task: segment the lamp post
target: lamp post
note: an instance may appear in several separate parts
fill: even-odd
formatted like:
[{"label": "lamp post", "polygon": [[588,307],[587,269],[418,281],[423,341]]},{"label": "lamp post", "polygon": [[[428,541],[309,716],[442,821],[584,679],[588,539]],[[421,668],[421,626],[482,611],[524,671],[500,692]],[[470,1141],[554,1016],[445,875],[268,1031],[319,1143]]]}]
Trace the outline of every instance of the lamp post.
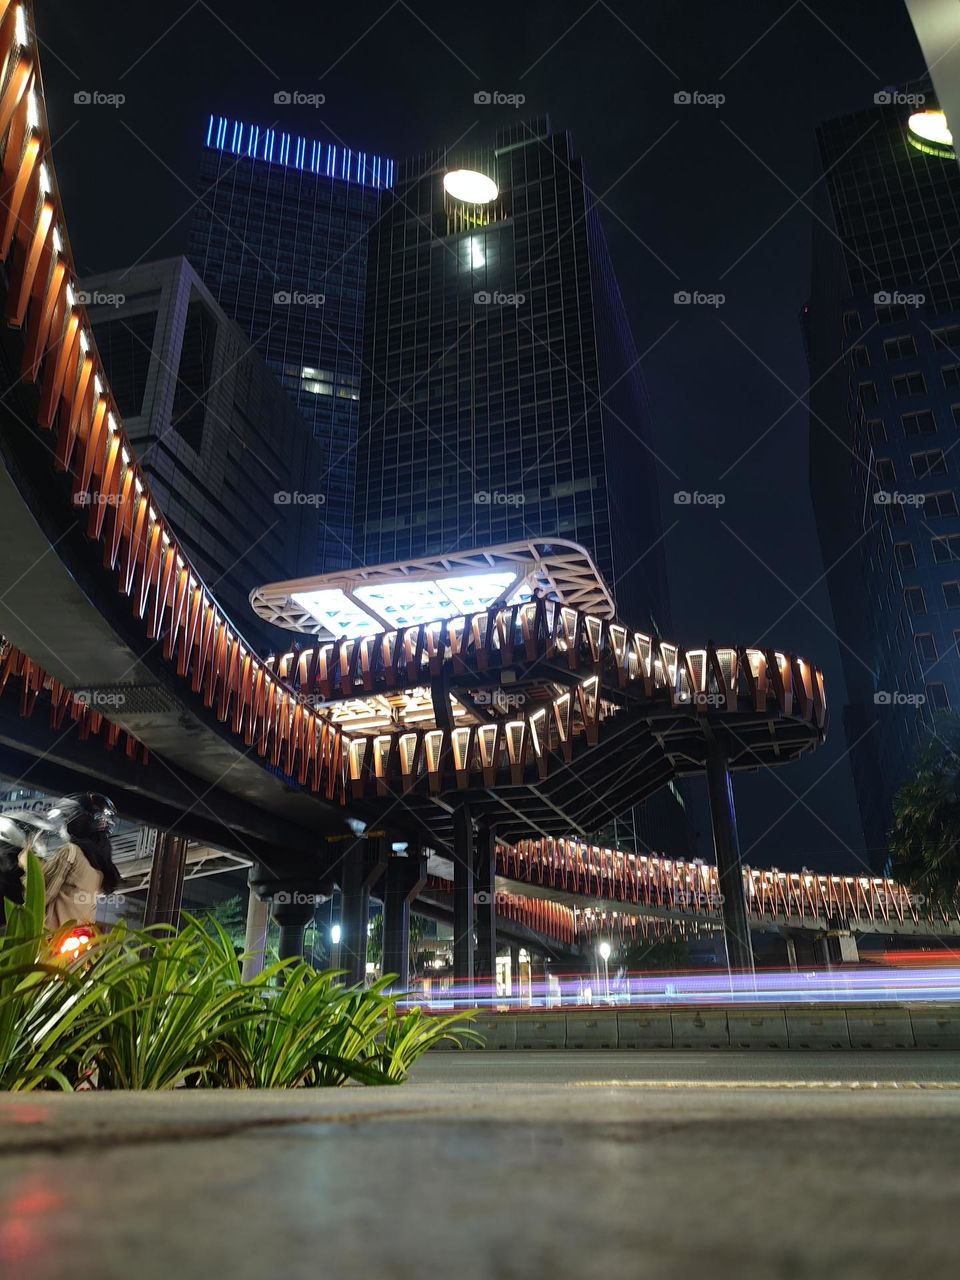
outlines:
[{"label": "lamp post", "polygon": [[611,947],[608,941],[603,941],[599,944],[598,951],[604,967],[604,975],[605,997],[608,1001],[610,996],[608,963],[611,952]]}]

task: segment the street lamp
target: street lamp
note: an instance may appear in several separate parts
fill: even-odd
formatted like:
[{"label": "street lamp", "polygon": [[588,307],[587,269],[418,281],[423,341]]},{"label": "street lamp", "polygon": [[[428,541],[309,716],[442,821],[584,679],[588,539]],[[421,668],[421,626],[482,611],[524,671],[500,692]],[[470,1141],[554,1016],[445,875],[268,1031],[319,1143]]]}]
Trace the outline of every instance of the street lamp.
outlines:
[{"label": "street lamp", "polygon": [[611,952],[611,947],[608,941],[603,941],[599,944],[598,951],[600,957],[603,962],[604,970],[605,997],[609,1000],[610,991],[609,986],[609,976],[608,963]]},{"label": "street lamp", "polygon": [[334,923],[330,930],[330,941],[333,946],[338,946],[341,941],[342,932],[340,923]]}]

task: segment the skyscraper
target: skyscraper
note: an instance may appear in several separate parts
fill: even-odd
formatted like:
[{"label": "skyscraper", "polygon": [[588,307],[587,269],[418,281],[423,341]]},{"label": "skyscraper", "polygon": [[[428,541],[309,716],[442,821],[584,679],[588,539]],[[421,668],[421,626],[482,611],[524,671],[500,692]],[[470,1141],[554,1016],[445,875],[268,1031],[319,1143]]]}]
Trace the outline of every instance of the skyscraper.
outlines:
[{"label": "skyscraper", "polygon": [[[397,165],[395,188],[384,194],[382,215],[370,234],[353,543],[355,562],[371,564],[536,536],[558,536],[584,544],[611,586],[622,615],[634,625],[669,626],[660,519],[646,405],[636,352],[594,200],[569,133],[553,133],[545,118],[503,129],[489,147],[431,151]],[[462,172],[466,199],[445,175]],[[481,178],[482,199],[468,184]]]},{"label": "skyscraper", "polygon": [[804,324],[811,373],[810,472],[814,504],[849,697],[843,716],[866,842],[877,867],[883,864],[894,792],[937,713],[960,706],[960,529],[957,440],[960,406],[960,171],[928,82],[878,94],[875,106],[823,125],[818,134],[828,200],[814,229],[813,282]]},{"label": "skyscraper", "polygon": [[332,569],[350,564],[366,262],[366,235],[378,213],[380,193],[393,183],[393,161],[266,127],[210,116],[200,166],[200,196],[190,231],[188,258],[224,311],[240,325],[299,409],[318,446],[316,473],[303,479],[303,490],[315,490],[323,497],[315,570]]},{"label": "skyscraper", "polygon": [[86,304],[98,346],[124,424],[156,498],[195,567],[223,605],[235,626],[251,643],[269,651],[284,641],[280,633],[259,620],[249,606],[249,592],[269,574],[309,571],[314,566],[319,506],[299,491],[301,477],[316,470],[318,448],[297,413],[238,327],[225,315],[183,257],[98,275],[84,281],[80,299]]}]

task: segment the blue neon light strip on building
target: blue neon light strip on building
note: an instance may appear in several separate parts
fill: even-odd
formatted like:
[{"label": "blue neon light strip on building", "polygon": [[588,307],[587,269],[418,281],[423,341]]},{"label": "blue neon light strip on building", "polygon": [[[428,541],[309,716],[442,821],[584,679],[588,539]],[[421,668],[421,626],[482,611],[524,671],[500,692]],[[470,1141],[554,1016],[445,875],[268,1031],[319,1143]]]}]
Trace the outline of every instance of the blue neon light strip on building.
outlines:
[{"label": "blue neon light strip on building", "polygon": [[232,154],[298,169],[374,188],[393,188],[394,161],[342,148],[339,157],[336,145],[252,125],[211,114],[206,133],[206,146]]}]

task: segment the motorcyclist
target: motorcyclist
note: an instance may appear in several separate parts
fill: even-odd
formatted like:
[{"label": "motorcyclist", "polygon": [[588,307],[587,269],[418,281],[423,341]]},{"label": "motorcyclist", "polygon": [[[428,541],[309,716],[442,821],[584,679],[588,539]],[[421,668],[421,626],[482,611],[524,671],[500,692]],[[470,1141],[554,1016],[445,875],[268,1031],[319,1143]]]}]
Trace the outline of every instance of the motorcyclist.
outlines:
[{"label": "motorcyclist", "polygon": [[[22,844],[17,859],[21,876],[31,849],[40,855],[45,884],[45,923],[48,928],[57,929],[69,921],[91,925],[95,920],[98,896],[113,892],[121,878],[112,858],[111,835],[117,820],[117,812],[109,798],[99,793],[85,792],[63,797],[44,817],[44,829],[34,835],[21,829]],[[0,833],[8,841],[17,839],[17,833],[9,826]],[[0,865],[0,876],[12,882],[12,876],[2,868],[9,859],[9,854]],[[22,879],[18,885],[19,897],[7,894],[13,900],[22,901]]]}]

